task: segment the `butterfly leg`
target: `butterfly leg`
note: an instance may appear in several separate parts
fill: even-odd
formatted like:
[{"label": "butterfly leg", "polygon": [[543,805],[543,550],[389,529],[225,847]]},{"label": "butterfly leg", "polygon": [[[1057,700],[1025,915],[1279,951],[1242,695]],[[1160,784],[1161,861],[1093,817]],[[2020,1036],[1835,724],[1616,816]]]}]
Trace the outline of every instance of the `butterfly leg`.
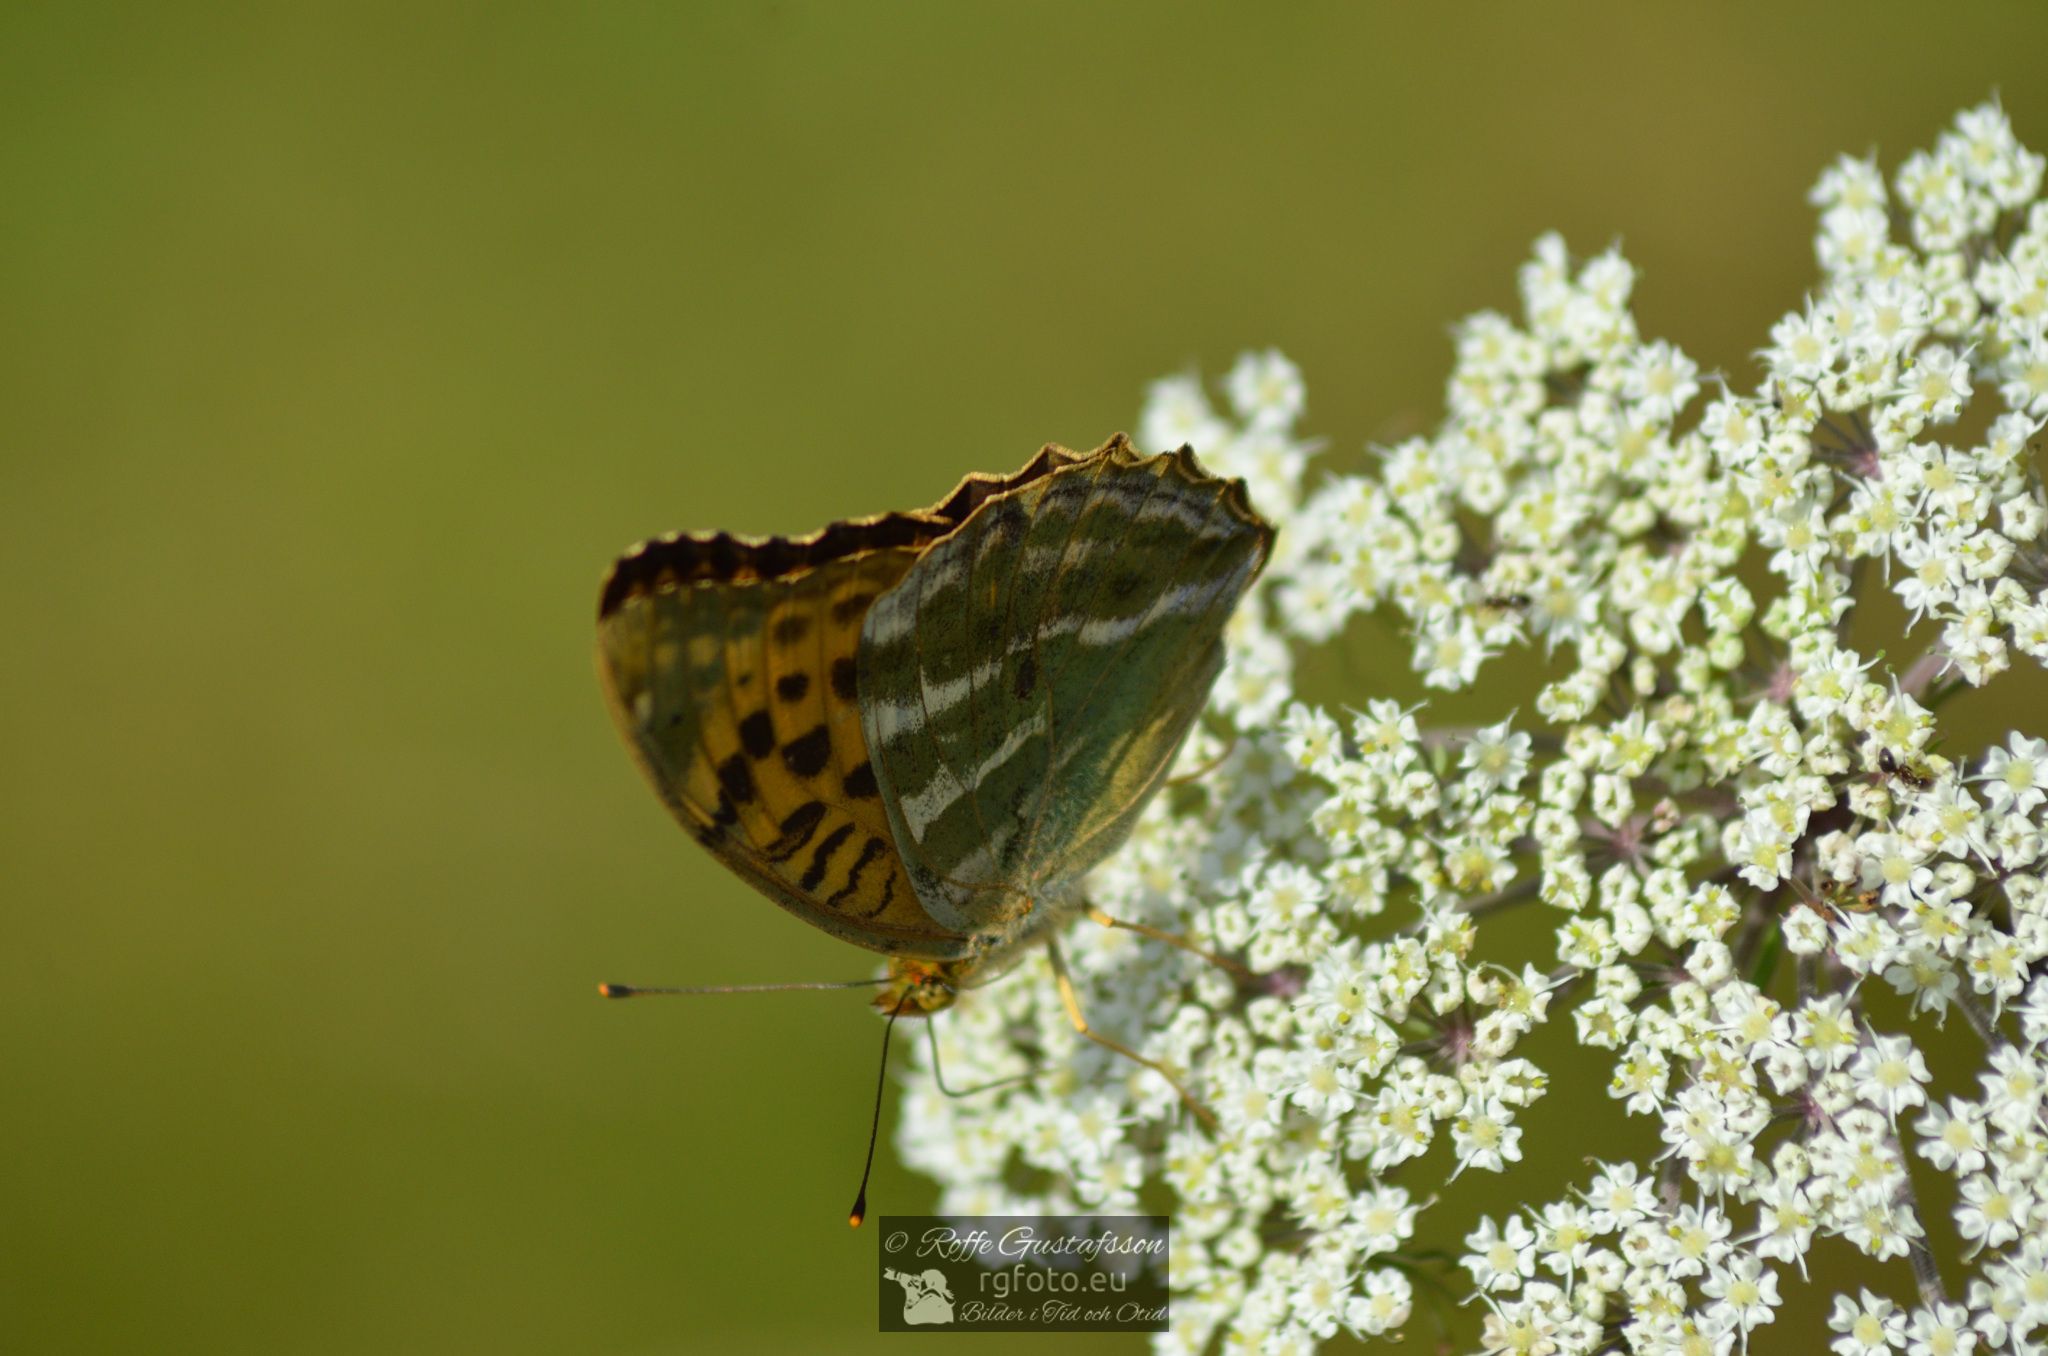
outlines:
[{"label": "butterfly leg", "polygon": [[1200,1122],[1213,1133],[1218,1127],[1214,1114],[1190,1093],[1178,1077],[1165,1066],[1094,1030],[1088,1023],[1080,1007],[1076,991],[1056,937],[1047,937],[1058,991],[1068,1017],[1080,1035],[1155,1072],[1165,1079]]},{"label": "butterfly leg", "polygon": [[1171,945],[1195,955],[1225,971],[1242,984],[1251,985],[1259,983],[1259,976],[1239,961],[1204,948],[1187,937],[1140,923],[1118,919],[1090,903],[1085,908],[1086,917],[1104,927],[1122,929]]},{"label": "butterfly leg", "polygon": [[939,1044],[936,1035],[937,1014],[933,1013],[927,1020],[927,1031],[934,1078],[941,1092],[948,1097],[963,1098],[1003,1087],[1028,1081],[1036,1076],[1035,1071],[993,1080],[962,1089],[954,1089],[947,1086],[941,1065]]}]

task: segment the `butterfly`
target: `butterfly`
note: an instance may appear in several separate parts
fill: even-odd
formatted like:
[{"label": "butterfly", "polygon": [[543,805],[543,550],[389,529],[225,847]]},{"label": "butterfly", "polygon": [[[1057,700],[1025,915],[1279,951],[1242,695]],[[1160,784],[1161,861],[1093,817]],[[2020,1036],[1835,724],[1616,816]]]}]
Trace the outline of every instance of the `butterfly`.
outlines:
[{"label": "butterfly", "polygon": [[694,838],[752,887],[810,924],[889,958],[877,1007],[922,1016],[951,1004],[962,987],[992,977],[1081,908],[1080,879],[1126,839],[1199,714],[1223,662],[1223,628],[1269,556],[1274,530],[1252,507],[1243,483],[1207,474],[1189,449],[1144,457],[1121,434],[1085,455],[1049,444],[1012,476],[970,475],[931,508],[839,522],[807,537],[755,539],[725,533],[669,536],[635,546],[613,565],[599,597],[597,667],[611,715],[656,793]]}]

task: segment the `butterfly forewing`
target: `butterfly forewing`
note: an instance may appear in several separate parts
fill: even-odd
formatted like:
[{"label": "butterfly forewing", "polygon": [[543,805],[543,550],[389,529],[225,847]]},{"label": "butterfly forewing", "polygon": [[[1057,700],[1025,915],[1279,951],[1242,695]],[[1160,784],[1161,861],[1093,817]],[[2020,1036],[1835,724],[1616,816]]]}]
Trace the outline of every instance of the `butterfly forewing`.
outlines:
[{"label": "butterfly forewing", "polygon": [[[904,874],[858,716],[857,651],[861,621],[874,599],[896,583],[919,555],[914,545],[861,552],[776,577],[673,579],[608,592],[599,630],[599,669],[615,718],[658,793],[699,841],[768,896],[830,933],[877,950],[940,960],[961,954],[964,939],[932,922]],[[686,539],[656,546],[681,551],[698,544]]]},{"label": "butterfly forewing", "polygon": [[1122,440],[982,504],[958,529],[930,546],[898,586],[878,600],[864,625],[861,656],[862,718],[888,815],[911,880],[934,919],[955,930],[986,929],[1013,911],[1020,896],[1056,894],[1120,843],[1203,704],[1220,662],[1221,629],[1265,558],[1271,530],[1251,511],[1240,484],[1207,476],[1186,453],[1142,459]]}]

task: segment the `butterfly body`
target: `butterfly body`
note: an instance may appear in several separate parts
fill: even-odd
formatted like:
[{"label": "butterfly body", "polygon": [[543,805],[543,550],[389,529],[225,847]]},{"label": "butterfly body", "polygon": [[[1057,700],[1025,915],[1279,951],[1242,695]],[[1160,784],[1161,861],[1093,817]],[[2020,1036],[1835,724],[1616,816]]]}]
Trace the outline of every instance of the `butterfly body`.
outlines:
[{"label": "butterfly body", "polygon": [[598,670],[616,724],[659,795],[696,839],[762,893],[823,930],[890,957],[891,978],[878,1003],[907,1014],[938,1010],[962,987],[989,978],[1080,907],[1079,879],[1124,840],[1199,712],[1222,661],[1221,630],[1269,552],[1271,533],[1237,483],[1207,475],[1188,451],[1143,458],[1120,436],[1088,455],[1049,446],[1011,477],[971,476],[931,509],[839,523],[807,538],[754,540],[724,535],[677,535],[641,545],[618,560],[600,595]]}]

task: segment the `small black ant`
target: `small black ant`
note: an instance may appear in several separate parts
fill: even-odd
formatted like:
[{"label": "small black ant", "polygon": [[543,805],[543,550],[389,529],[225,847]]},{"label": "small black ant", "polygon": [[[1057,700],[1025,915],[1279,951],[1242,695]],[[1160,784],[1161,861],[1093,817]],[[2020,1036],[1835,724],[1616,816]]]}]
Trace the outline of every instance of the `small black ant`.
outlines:
[{"label": "small black ant", "polygon": [[1901,760],[1888,748],[1882,748],[1878,757],[1878,764],[1882,773],[1917,791],[1925,791],[1933,785],[1933,779],[1924,768]]}]

